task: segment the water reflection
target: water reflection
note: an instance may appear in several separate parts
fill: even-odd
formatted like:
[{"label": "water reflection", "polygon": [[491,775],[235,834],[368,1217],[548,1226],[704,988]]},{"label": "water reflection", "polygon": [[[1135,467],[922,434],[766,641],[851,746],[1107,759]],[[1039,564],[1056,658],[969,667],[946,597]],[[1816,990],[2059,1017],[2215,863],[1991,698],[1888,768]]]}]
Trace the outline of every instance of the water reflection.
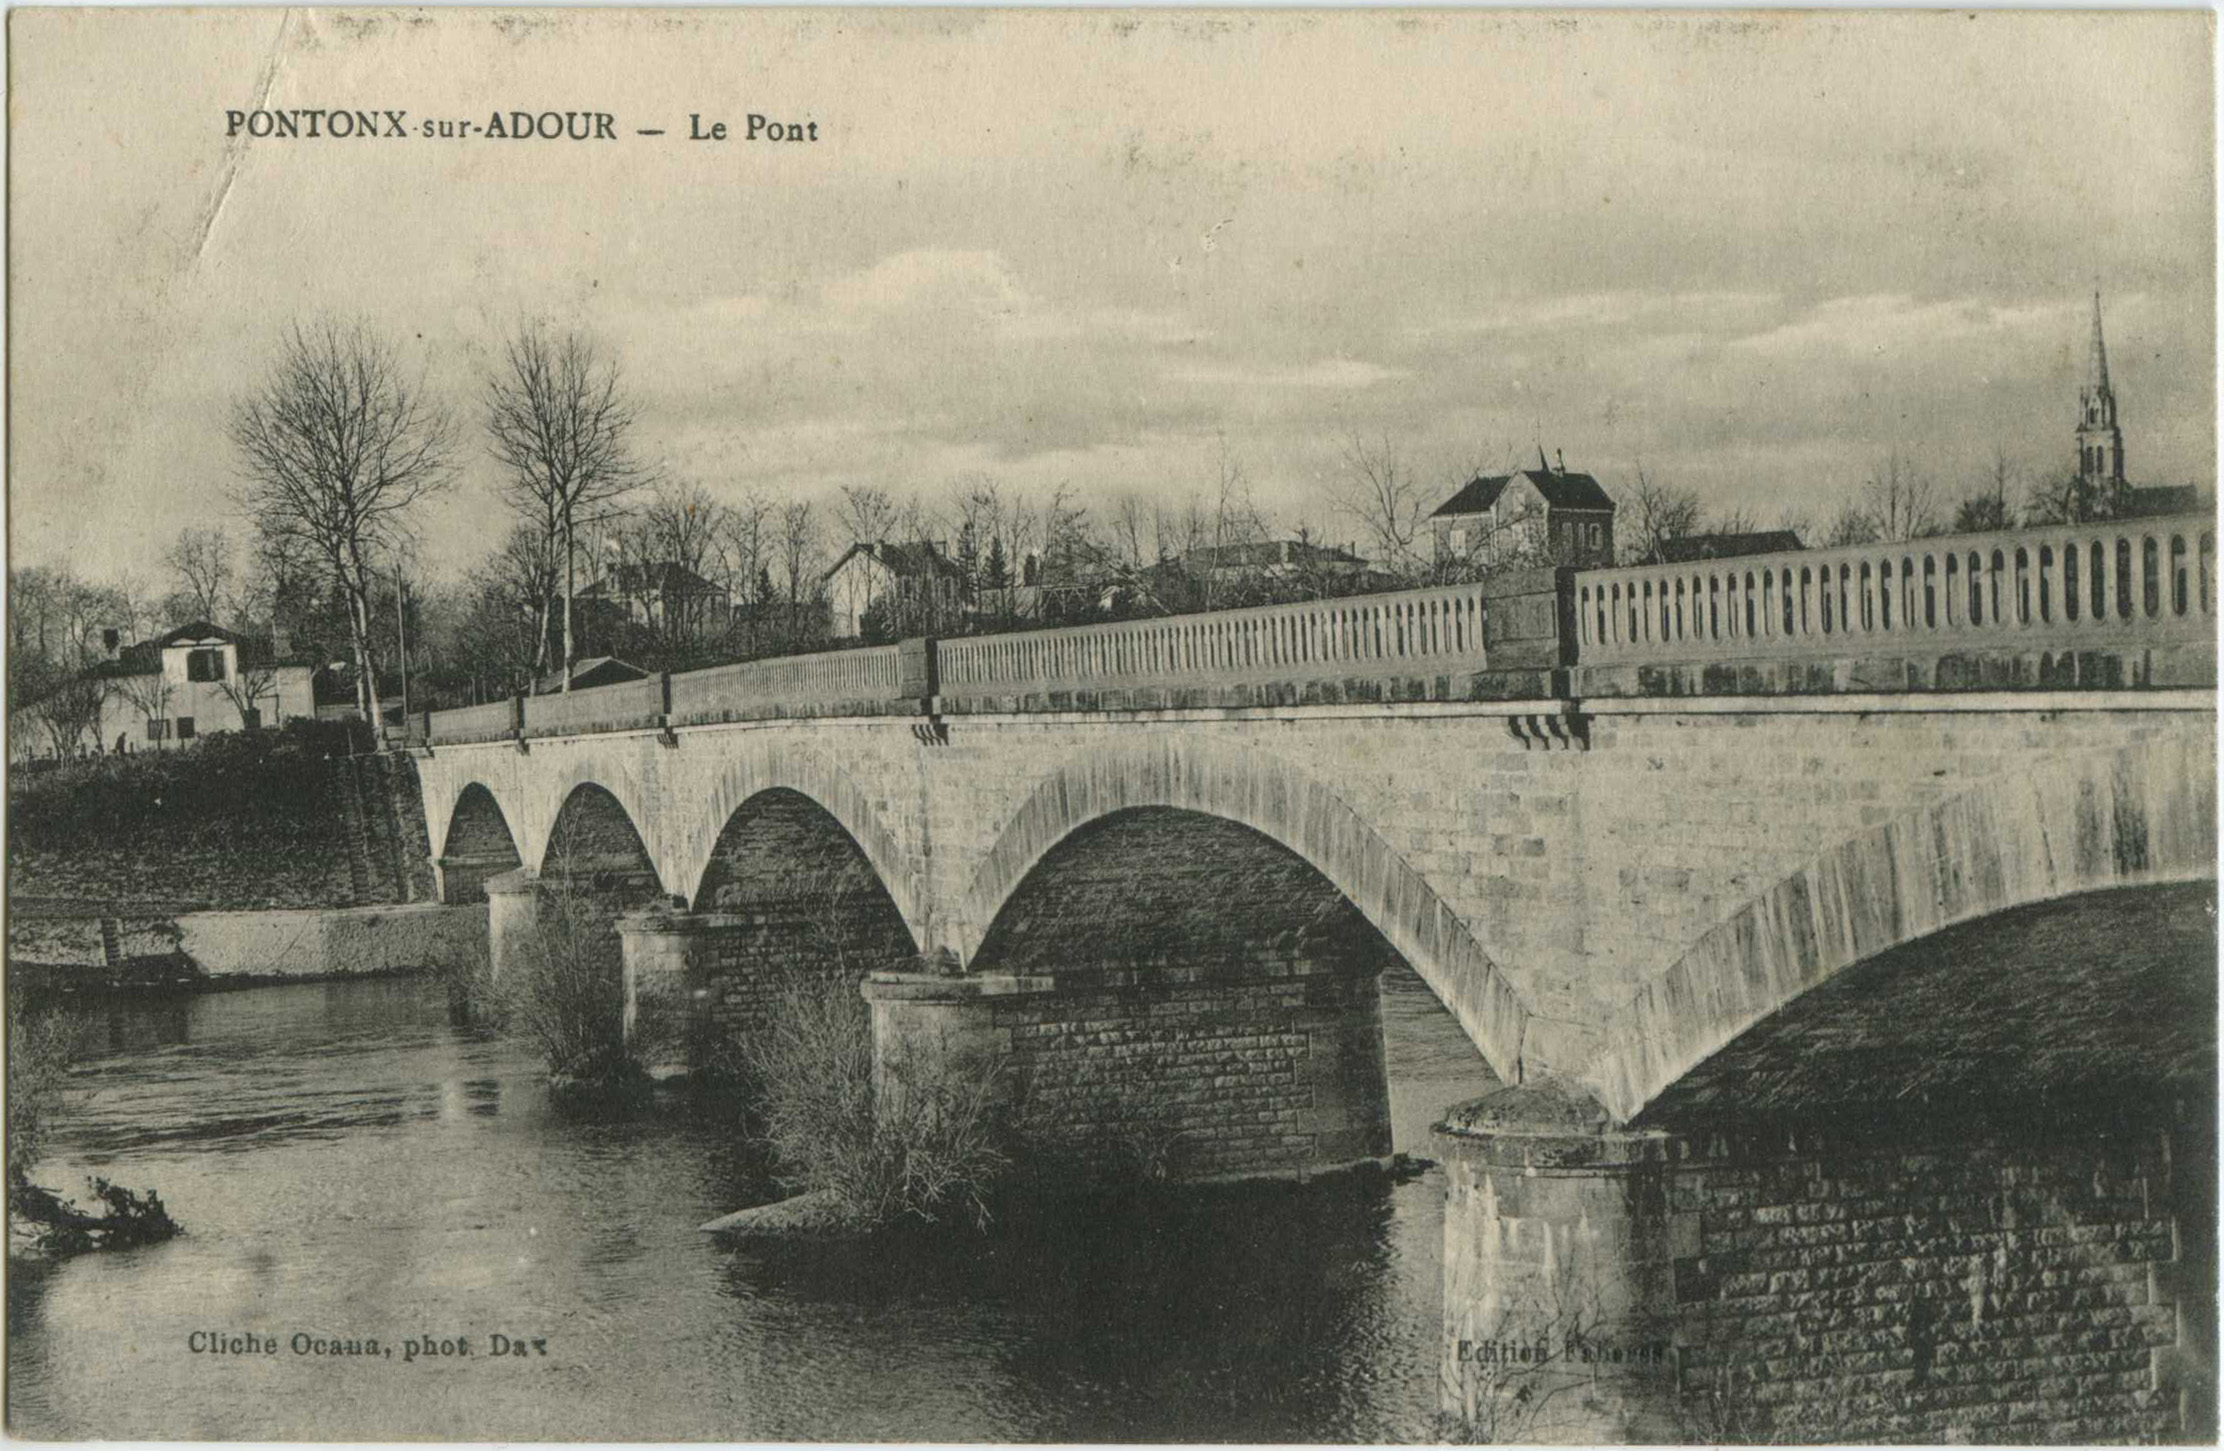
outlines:
[{"label": "water reflection", "polygon": [[[10,1276],[10,1425],[28,1436],[287,1438],[347,1436],[533,1439],[1408,1440],[1429,1434],[1439,1298],[1440,1180],[1221,1191],[1148,1211],[1132,1205],[1039,1219],[981,1240],[897,1240],[862,1250],[734,1249],[703,1238],[696,1223],[776,1193],[762,1160],[717,1113],[604,1110],[552,1101],[530,1060],[511,1044],[456,1029],[436,983],[382,982],[263,989],[106,1009],[104,1051],[80,1071],[86,1095],[42,1177],[65,1187],[94,1172],[157,1186],[190,1233],[177,1242]],[[1465,1039],[1416,981],[1385,981],[1398,1147],[1421,1152],[1432,1115],[1487,1081]],[[442,1360],[294,1355],[294,1334],[338,1338],[469,1337],[473,1355]],[[196,1329],[277,1335],[278,1355],[216,1358],[189,1351]],[[489,1358],[493,1334],[547,1342],[547,1356]]]}]

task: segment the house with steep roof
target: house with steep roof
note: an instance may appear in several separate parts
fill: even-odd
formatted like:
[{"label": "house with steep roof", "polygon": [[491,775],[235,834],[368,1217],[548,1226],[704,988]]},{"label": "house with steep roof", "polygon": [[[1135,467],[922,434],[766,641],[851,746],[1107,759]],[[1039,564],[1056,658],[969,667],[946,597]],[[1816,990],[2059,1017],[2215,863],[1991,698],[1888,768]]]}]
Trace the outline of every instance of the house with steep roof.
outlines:
[{"label": "house with steep roof", "polygon": [[1429,519],[1439,565],[1471,563],[1487,566],[1503,559],[1544,558],[1560,564],[1584,567],[1613,563],[1615,501],[1595,477],[1546,464],[1540,449],[1538,469],[1474,478],[1434,511]]},{"label": "house with steep roof", "polygon": [[822,584],[830,615],[830,632],[835,639],[856,638],[865,633],[866,615],[877,606],[891,606],[914,619],[953,619],[962,611],[971,583],[964,568],[948,556],[939,541],[897,542],[856,542],[823,574]]},{"label": "house with steep roof", "polygon": [[732,613],[731,592],[681,562],[668,560],[619,563],[578,593],[577,598],[586,605],[618,613],[638,624],[678,634],[708,634],[726,629]]}]

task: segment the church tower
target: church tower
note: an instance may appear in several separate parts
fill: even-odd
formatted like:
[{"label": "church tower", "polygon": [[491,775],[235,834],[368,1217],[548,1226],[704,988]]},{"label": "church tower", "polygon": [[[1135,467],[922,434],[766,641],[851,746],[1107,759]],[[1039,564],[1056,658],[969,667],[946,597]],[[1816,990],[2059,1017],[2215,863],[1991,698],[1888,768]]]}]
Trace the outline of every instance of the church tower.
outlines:
[{"label": "church tower", "polygon": [[2095,290],[2087,381],[2081,392],[2081,416],[2076,435],[2079,453],[2078,478],[2088,498],[2112,497],[2122,490],[2125,481],[2122,434],[2118,424],[2116,402],[2110,385],[2101,316],[2100,294]]}]

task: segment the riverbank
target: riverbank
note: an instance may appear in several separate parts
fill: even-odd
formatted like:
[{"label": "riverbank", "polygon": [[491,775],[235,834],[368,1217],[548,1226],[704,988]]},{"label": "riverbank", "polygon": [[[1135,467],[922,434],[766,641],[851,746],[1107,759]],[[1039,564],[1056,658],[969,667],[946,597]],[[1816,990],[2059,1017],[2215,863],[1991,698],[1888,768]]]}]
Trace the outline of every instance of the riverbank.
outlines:
[{"label": "riverbank", "polygon": [[320,909],[49,916],[10,915],[7,938],[8,971],[15,986],[33,991],[68,992],[202,989],[390,975],[464,967],[483,959],[486,951],[485,906],[412,905]]},{"label": "riverbank", "polygon": [[[84,1093],[54,1142],[45,1178],[154,1184],[189,1234],[147,1251],[82,1257],[13,1274],[9,1425],[22,1436],[287,1440],[367,1434],[403,1439],[1072,1442],[1132,1441],[1413,1442],[1434,1434],[1443,1237],[1442,1180],[1267,1186],[1039,1217],[986,1235],[913,1234],[816,1253],[726,1242],[697,1228],[733,1206],[778,1198],[768,1167],[723,1114],[689,1112],[686,1097],[641,1108],[552,1093],[535,1054],[452,1021],[442,984],[426,979],[367,980],[144,998],[117,1004],[78,1074]],[[1458,1027],[1416,981],[1392,989],[1385,1018],[1393,1080],[1411,1090],[1399,1142],[1417,1149],[1443,1106],[1483,1090]],[[274,1354],[236,1357],[196,1350],[213,1331],[274,1339]],[[404,1361],[408,1338],[468,1337],[469,1354]],[[394,1356],[318,1354],[317,1345],[372,1338]],[[492,1355],[496,1333],[547,1353]],[[133,1306],[130,1334],[117,1334],[116,1306]]]}]

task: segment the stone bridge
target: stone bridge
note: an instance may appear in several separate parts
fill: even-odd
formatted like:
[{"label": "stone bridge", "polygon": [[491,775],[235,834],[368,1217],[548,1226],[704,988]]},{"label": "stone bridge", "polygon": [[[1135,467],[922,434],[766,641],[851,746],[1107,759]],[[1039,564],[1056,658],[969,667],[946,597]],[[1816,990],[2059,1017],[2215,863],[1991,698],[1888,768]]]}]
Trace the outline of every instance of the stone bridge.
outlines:
[{"label": "stone bridge", "polygon": [[[2035,1003],[2018,1063],[2085,1063],[2114,1042],[2163,1098],[2213,1069],[2213,984],[2202,961],[2144,978],[2105,942],[2006,966],[1987,947],[2034,914],[2136,898],[2158,913],[2215,876],[2213,523],[2193,517],[1979,535],[1657,568],[1530,572],[1473,585],[1239,612],[842,651],[433,714],[419,724],[419,773],[447,900],[487,898],[497,970],[528,931],[551,882],[593,883],[619,935],[636,1012],[677,1015],[692,1053],[745,1034],[775,1008],[781,964],[808,960],[865,983],[891,1087],[921,1061],[978,1053],[1003,1059],[1047,1139],[1132,1141],[1138,1124],[1181,1142],[1175,1172],[1198,1177],[1308,1173],[1389,1152],[1375,973],[1402,961],[1443,1000],[1507,1090],[1444,1137],[1459,1233],[1447,1270],[1446,1403],[1475,1420],[1509,1398],[1479,1349],[1506,1336],[1476,1323],[1591,1260],[1615,1269],[1600,1324],[1677,1323],[1611,1375],[1568,1351],[1583,1435],[1641,1433],[1666,1401],[1689,1411],[1706,1354],[1675,1309],[1725,1277],[1699,1205],[1715,1172],[1749,1173],[1754,1155],[1707,1131],[1891,1100],[1936,1067],[1916,1030],[1958,1021],[1977,1039]],[[2156,1330],[2138,1345],[2145,1401],[2124,1390],[2094,1424],[2149,1430],[2185,1338]],[[1962,974],[1917,1022],[1911,961],[1944,942]],[[2135,1005],[2131,1029],[2048,1036],[2098,994]],[[1899,1425],[1879,1411],[1828,1431],[1966,1431],[1945,1411]],[[2140,1028],[2147,1001],[2157,1019],[2197,1015],[2205,1048]],[[1983,1096],[1984,1084],[1944,1075],[1930,1097]],[[2009,1185],[2049,1151],[2004,1150]],[[1539,1187],[1539,1164],[1576,1165],[1559,1190]]]}]

